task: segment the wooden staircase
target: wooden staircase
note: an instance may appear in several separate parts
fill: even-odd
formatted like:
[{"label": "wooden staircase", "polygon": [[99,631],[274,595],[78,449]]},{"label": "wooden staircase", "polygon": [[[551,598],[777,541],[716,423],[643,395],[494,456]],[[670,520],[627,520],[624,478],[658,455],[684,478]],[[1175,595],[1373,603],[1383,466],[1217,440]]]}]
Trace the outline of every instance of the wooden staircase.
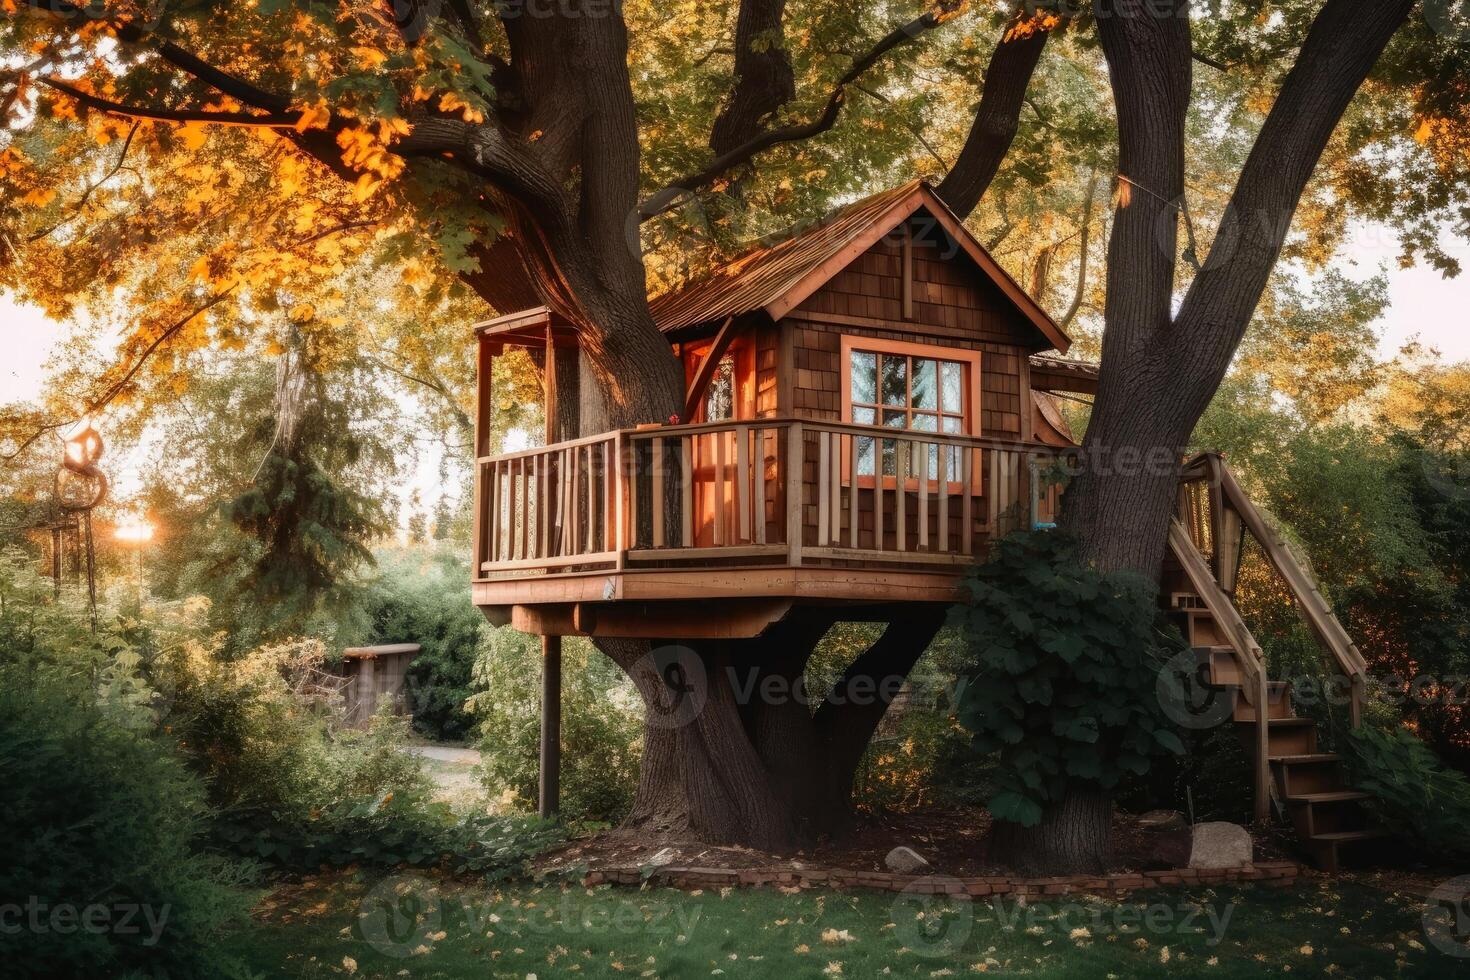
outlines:
[{"label": "wooden staircase", "polygon": [[1163,591],[1185,637],[1198,656],[1209,685],[1235,699],[1230,720],[1252,760],[1255,789],[1255,811],[1258,821],[1276,815],[1289,819],[1315,864],[1329,872],[1339,869],[1342,849],[1388,836],[1362,803],[1372,797],[1347,786],[1339,754],[1320,752],[1317,722],[1295,714],[1289,683],[1269,679],[1263,654],[1232,600],[1245,533],[1249,530],[1296,600],[1298,607],[1335,667],[1350,680],[1352,725],[1359,724],[1367,665],[1330,610],[1311,575],[1244,494],[1220,456],[1209,453],[1186,463],[1178,517],[1171,525]]},{"label": "wooden staircase", "polygon": [[[1348,787],[1339,754],[1319,751],[1317,723],[1295,714],[1288,682],[1266,681],[1266,758],[1271,780],[1269,791],[1273,807],[1290,821],[1316,867],[1335,872],[1341,865],[1340,849],[1387,836],[1363,804],[1371,795]],[[1218,642],[1219,630],[1209,611],[1190,607],[1199,598],[1189,593],[1174,594],[1175,607],[1185,619],[1186,636],[1206,667],[1210,684],[1235,700],[1231,721],[1249,754],[1254,748],[1259,708],[1233,647]]]}]

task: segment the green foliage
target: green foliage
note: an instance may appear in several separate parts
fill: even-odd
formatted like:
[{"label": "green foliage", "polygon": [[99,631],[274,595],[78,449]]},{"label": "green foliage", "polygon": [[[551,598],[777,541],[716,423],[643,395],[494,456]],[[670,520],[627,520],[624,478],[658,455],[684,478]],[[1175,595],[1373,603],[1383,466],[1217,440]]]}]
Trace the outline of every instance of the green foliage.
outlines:
[{"label": "green foliage", "polygon": [[455,740],[467,737],[475,720],[464,707],[472,692],[472,675],[477,653],[488,626],[471,601],[468,566],[459,552],[406,550],[379,556],[378,576],[366,586],[361,601],[370,631],[364,642],[376,644],[412,642],[422,647],[409,668],[406,685],[415,730],[432,738]]},{"label": "green foliage", "polygon": [[[1377,419],[1305,425],[1272,404],[1268,388],[1248,378],[1235,378],[1224,386],[1194,435],[1195,444],[1223,449],[1257,505],[1269,513],[1300,555],[1306,558],[1376,678],[1428,676],[1450,683],[1470,673],[1470,582],[1464,573],[1464,556],[1470,553],[1470,458],[1463,443],[1465,399],[1451,390],[1443,399],[1419,398],[1406,410],[1385,402]],[[1253,548],[1244,560],[1236,599],[1268,656],[1274,677],[1319,677],[1325,667],[1319,646],[1306,634],[1290,598]],[[1457,768],[1470,772],[1470,752],[1464,744],[1465,708],[1444,697],[1421,700],[1400,697],[1396,709],[1442,757]]]},{"label": "green foliage", "polygon": [[[106,617],[94,636],[81,606],[52,602],[35,574],[23,566],[0,561],[0,637],[7,640],[0,667],[91,680],[94,707],[118,730],[153,747],[164,761],[138,777],[155,780],[177,769],[199,799],[180,803],[179,820],[191,814],[202,844],[278,869],[305,870],[327,865],[424,864],[495,877],[519,874],[528,856],[562,839],[560,828],[536,821],[459,812],[430,800],[431,785],[418,758],[401,750],[406,730],[403,720],[381,713],[366,731],[341,730],[334,723],[321,643],[298,640],[227,656],[220,636],[207,630],[207,600],[149,605],[145,619]],[[145,801],[118,816],[147,822],[154,807]]]},{"label": "green foliage", "polygon": [[219,505],[223,518],[244,536],[241,550],[220,564],[235,581],[236,602],[271,611],[259,630],[262,638],[278,638],[300,631],[307,619],[324,604],[342,598],[340,585],[350,572],[373,561],[367,546],[371,538],[390,529],[381,502],[358,491],[342,477],[358,463],[364,446],[350,426],[342,405],[325,397],[325,385],[313,367],[296,367],[302,378],[289,377],[290,362],[284,361],[273,415],[260,419],[253,433],[256,450],[265,453],[248,486]]},{"label": "green foliage", "polygon": [[1470,823],[1470,781],[1460,772],[1445,768],[1433,751],[1413,733],[1401,727],[1381,729],[1366,724],[1351,731],[1344,743],[1354,786],[1375,796],[1370,805],[1385,825],[1429,855],[1470,857],[1470,842],[1464,830]]},{"label": "green foliage", "polygon": [[958,720],[973,733],[975,751],[999,756],[989,807],[995,818],[1035,826],[1047,804],[1062,799],[1072,785],[1112,792],[1126,776],[1147,774],[1155,757],[1183,752],[1182,742],[1163,713],[1155,692],[1155,679],[1170,654],[1182,648],[1182,643],[1159,626],[1153,586],[1133,576],[1099,573],[1082,563],[1071,540],[1059,534],[1015,534],[999,542],[991,558],[966,579],[970,599],[953,611],[974,659],[959,699]]},{"label": "green foliage", "polygon": [[[567,638],[563,644],[561,813],[565,819],[612,823],[627,814],[637,782],[641,745],[641,703],[627,676],[586,640]],[[536,801],[541,660],[538,638],[505,628],[488,632],[473,673],[476,692],[468,706],[479,720],[485,785],[491,796],[507,806],[530,809]]]},{"label": "green foliage", "polygon": [[491,881],[525,874],[530,858],[565,840],[562,827],[533,817],[492,815],[478,812],[457,812],[446,803],[430,803],[420,795],[380,791],[325,802],[302,824],[273,820],[224,820],[217,829],[217,838],[241,854],[253,854],[279,868],[306,872],[320,867],[359,865],[389,867],[404,864],[420,867],[436,866],[457,874],[477,874]]},{"label": "green foliage", "polygon": [[[156,736],[135,704],[100,693],[83,672],[33,658],[7,646],[0,654],[0,826],[8,850],[0,872],[0,896],[22,907],[20,930],[0,929],[0,952],[7,976],[217,976],[235,973],[235,963],[219,951],[219,940],[228,929],[248,922],[250,866],[205,854],[202,841],[210,825],[202,781],[186,768],[167,741]],[[83,928],[89,917],[101,928]]]}]

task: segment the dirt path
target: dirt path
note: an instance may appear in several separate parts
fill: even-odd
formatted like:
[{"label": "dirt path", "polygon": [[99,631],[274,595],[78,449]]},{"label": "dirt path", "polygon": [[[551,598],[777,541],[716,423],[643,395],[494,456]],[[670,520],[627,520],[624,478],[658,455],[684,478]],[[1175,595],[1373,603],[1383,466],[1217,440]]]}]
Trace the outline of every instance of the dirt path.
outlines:
[{"label": "dirt path", "polygon": [[402,750],[423,759],[425,770],[436,786],[435,799],[453,803],[475,798],[482,791],[476,770],[481,761],[481,753],[475,749],[435,745],[406,745]]}]

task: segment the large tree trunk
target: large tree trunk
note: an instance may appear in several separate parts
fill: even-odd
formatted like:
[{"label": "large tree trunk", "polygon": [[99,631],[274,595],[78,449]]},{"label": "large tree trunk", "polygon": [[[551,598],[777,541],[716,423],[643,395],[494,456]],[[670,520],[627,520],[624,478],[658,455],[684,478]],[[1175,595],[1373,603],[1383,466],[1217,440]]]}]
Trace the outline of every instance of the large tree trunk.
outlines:
[{"label": "large tree trunk", "polygon": [[834,621],[832,614],[798,615],[770,627],[760,638],[736,641],[691,641],[654,647],[643,641],[602,640],[597,645],[631,676],[645,703],[643,762],[634,807],[624,826],[645,835],[682,837],[782,851],[851,826],[853,777],[866,747],[900,685],[942,624],[943,610],[928,610],[890,625],[872,648],[856,659],[816,712],[811,711],[804,688],[805,663]]},{"label": "large tree trunk", "polygon": [[[1211,253],[1179,306],[1175,309],[1179,222],[1184,203],[1185,118],[1190,96],[1191,44],[1186,16],[1158,16],[1157,4],[1120,0],[1112,16],[1098,19],[1098,29],[1111,74],[1119,127],[1119,197],[1110,244],[1100,388],[1083,447],[1082,470],[1066,494],[1061,523],[1080,537],[1083,554],[1103,570],[1130,570],[1158,579],[1177,487],[1177,461],[1225,373],[1279,257],[1295,209],[1336,125],[1383,49],[1414,8],[1412,0],[1329,0],[1317,17],[1251,152]],[[1101,868],[1108,854],[1106,803],[1080,789],[1046,809],[1038,829],[1002,828],[1018,854],[1046,871]]]},{"label": "large tree trunk", "polygon": [[998,821],[993,826],[989,840],[991,858],[1029,875],[1051,875],[1069,873],[1103,873],[1111,862],[1112,852],[1111,830],[1112,808],[1110,797],[1098,791],[1077,787],[1061,801],[1047,808],[1039,825],[1029,828],[1012,822]]}]

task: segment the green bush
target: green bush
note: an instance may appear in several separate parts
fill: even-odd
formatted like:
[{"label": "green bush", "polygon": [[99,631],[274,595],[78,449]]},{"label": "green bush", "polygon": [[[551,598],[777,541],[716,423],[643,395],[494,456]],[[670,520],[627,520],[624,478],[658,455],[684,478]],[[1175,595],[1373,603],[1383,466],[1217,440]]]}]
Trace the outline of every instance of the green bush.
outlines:
[{"label": "green bush", "polygon": [[[588,641],[569,637],[563,645],[561,812],[564,818],[576,821],[616,822],[628,812],[638,777],[641,730],[641,701],[624,674]],[[480,724],[484,777],[488,792],[505,808],[530,810],[537,796],[541,654],[537,638],[505,628],[489,632],[474,671],[477,691],[469,703]]]},{"label": "green bush", "polygon": [[7,854],[0,866],[0,900],[21,930],[0,929],[0,954],[6,976],[220,976],[234,973],[237,965],[217,952],[220,935],[232,926],[247,924],[252,895],[244,887],[250,866],[206,855],[203,845],[209,822],[202,781],[186,769],[167,742],[150,733],[134,704],[102,698],[85,674],[14,656],[11,648],[0,666],[0,830]]},{"label": "green bush", "polygon": [[407,671],[406,687],[415,730],[429,737],[448,741],[467,738],[474,721],[463,705],[469,697],[476,654],[487,624],[471,600],[468,568],[462,557],[444,552],[430,554],[419,549],[379,556],[380,575],[371,583],[362,601],[371,628],[365,644],[416,643],[422,647]]},{"label": "green bush", "polygon": [[1062,800],[1074,786],[1111,793],[1127,775],[1148,774],[1155,756],[1183,753],[1183,744],[1164,714],[1153,682],[1171,654],[1185,649],[1177,634],[1160,626],[1154,587],[1135,576],[1099,573],[1082,562],[1072,541],[1062,534],[1015,534],[999,542],[992,557],[965,580],[970,598],[953,612],[973,658],[959,698],[958,720],[974,734],[974,750],[997,756],[989,807],[995,818],[1033,827],[1040,821],[1045,804]]},{"label": "green bush", "polygon": [[1374,796],[1369,805],[1387,827],[1428,854],[1470,856],[1470,841],[1465,832],[1470,825],[1470,781],[1459,771],[1445,768],[1432,749],[1405,728],[1382,729],[1365,725],[1351,731],[1345,741],[1348,766],[1354,786]]}]

